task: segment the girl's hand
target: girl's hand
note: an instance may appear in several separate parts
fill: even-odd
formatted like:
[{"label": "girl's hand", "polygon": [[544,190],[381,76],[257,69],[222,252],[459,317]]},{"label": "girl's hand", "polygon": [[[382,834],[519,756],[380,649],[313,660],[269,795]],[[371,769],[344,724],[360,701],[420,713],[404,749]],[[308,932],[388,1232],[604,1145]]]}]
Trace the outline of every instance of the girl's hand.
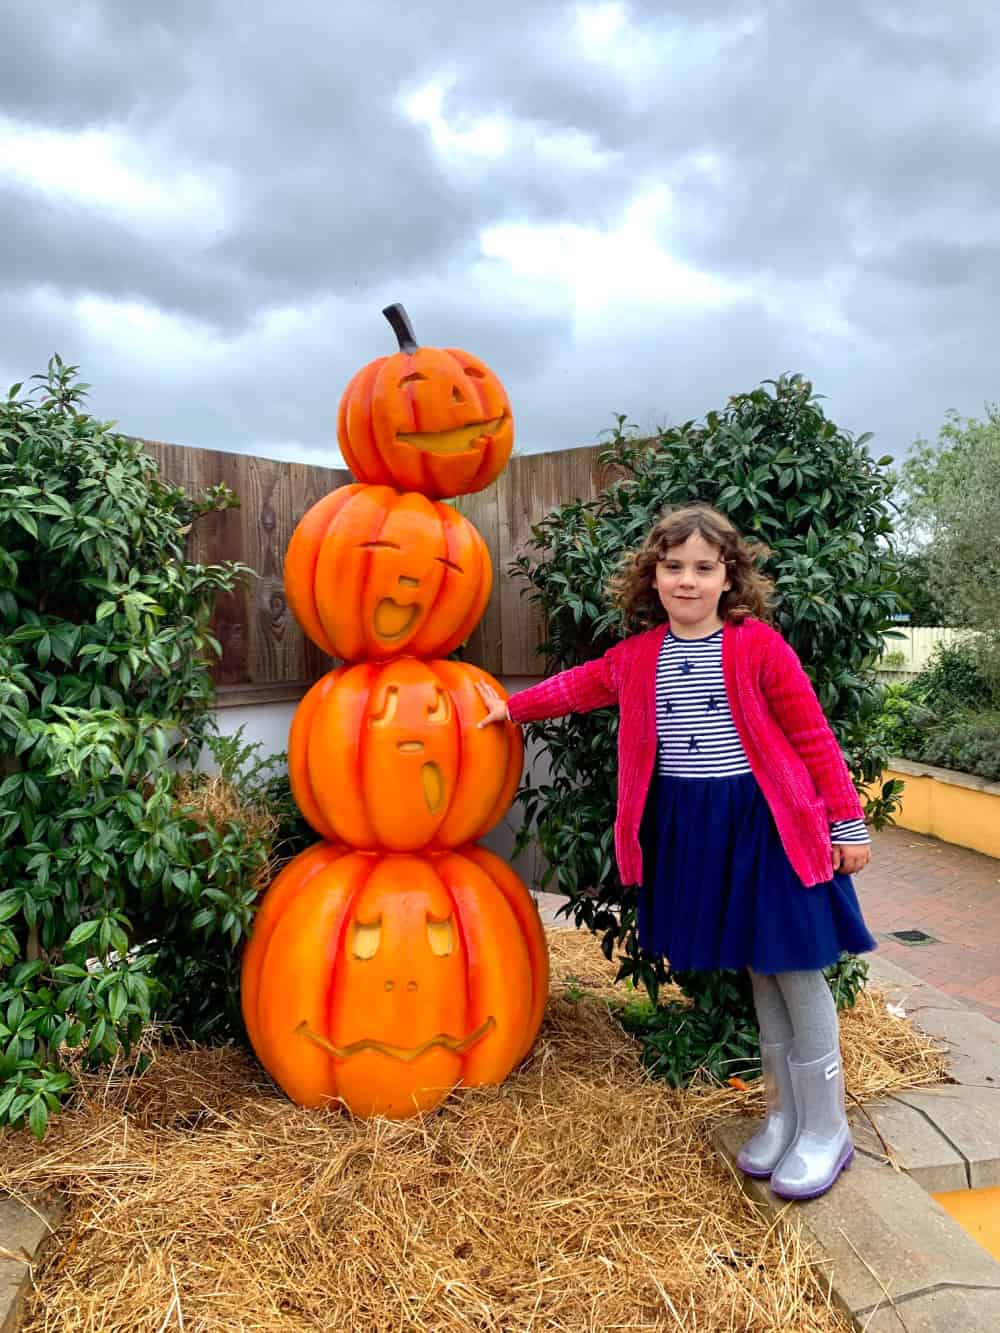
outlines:
[{"label": "girl's hand", "polygon": [[832,866],[835,873],[850,875],[860,872],[870,861],[871,853],[870,844],[832,844]]},{"label": "girl's hand", "polygon": [[487,715],[477,723],[477,728],[481,729],[489,724],[507,722],[511,721],[506,702],[499,696],[493,687],[484,682],[476,682],[476,688],[488,710]]}]

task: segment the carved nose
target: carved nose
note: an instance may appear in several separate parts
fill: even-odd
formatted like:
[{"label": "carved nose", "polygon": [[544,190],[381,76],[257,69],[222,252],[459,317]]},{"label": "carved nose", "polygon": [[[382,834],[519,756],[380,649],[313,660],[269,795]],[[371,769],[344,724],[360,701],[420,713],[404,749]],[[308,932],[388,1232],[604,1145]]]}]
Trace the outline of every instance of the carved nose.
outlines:
[{"label": "carved nose", "polygon": [[400,752],[407,753],[413,753],[422,751],[424,747],[424,743],[419,740],[399,741],[397,747]]}]

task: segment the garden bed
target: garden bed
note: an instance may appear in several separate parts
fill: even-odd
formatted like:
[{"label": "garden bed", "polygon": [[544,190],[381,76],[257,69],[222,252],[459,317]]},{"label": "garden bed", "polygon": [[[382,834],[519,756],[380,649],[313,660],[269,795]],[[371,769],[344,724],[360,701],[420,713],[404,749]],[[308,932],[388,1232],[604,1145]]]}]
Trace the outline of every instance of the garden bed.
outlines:
[{"label": "garden bed", "polygon": [[893,758],[882,775],[881,782],[898,779],[906,783],[900,808],[895,817],[896,824],[913,831],[937,837],[944,841],[1000,858],[1000,784],[980,777],[922,763]]},{"label": "garden bed", "polygon": [[[353,1121],[342,1114],[302,1111],[287,1102],[250,1058],[236,1051],[152,1048],[153,1064],[141,1078],[126,1069],[81,1078],[75,1106],[56,1119],[41,1149],[27,1133],[8,1134],[0,1147],[0,1186],[17,1195],[53,1192],[69,1209],[21,1323],[25,1333],[134,1330],[352,1330],[661,1329],[845,1330],[795,1231],[769,1225],[710,1146],[710,1129],[736,1110],[761,1111],[760,1091],[708,1088],[678,1093],[648,1080],[636,1049],[607,1008],[614,973],[591,936],[565,929],[550,931],[554,983],[542,1034],[528,1061],[501,1087],[458,1092],[436,1113],[411,1122]],[[945,1077],[938,1049],[870,992],[843,1019],[845,1068],[850,1091],[865,1099]]]}]

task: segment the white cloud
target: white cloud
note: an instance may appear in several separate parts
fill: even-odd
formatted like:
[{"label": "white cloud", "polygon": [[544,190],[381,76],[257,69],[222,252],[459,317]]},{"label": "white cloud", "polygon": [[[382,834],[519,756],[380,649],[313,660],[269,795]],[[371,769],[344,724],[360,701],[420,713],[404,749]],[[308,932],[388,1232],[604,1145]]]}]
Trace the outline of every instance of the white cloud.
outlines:
[{"label": "white cloud", "polygon": [[496,115],[475,117],[460,113],[449,122],[444,110],[445,98],[456,80],[439,76],[423,85],[403,100],[403,109],[415,123],[426,126],[435,148],[445,157],[451,159],[470,157],[495,158],[505,155],[510,150],[512,135],[509,120]]},{"label": "white cloud", "polygon": [[190,171],[178,171],[154,157],[147,148],[141,155],[137,144],[119,132],[110,130],[58,131],[27,126],[7,118],[0,118],[0,177],[27,184],[51,196],[69,198],[118,216],[129,216],[148,226],[160,228],[182,222],[194,229],[216,232],[227,209],[217,175],[213,182]]},{"label": "white cloud", "polygon": [[555,283],[571,297],[578,328],[596,324],[629,307],[663,308],[725,306],[748,295],[746,286],[689,266],[668,253],[661,239],[673,205],[673,195],[666,185],[656,185],[635,196],[617,226],[605,229],[562,223],[542,225],[502,224],[483,232],[482,243],[483,254],[503,261],[517,280],[523,283]]}]

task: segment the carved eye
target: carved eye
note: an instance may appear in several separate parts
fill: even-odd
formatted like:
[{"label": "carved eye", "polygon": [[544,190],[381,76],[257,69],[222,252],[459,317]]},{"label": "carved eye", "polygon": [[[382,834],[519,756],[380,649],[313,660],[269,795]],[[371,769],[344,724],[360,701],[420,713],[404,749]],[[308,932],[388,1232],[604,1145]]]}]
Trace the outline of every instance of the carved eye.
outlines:
[{"label": "carved eye", "polygon": [[394,542],[383,540],[373,540],[375,541],[365,542],[359,544],[360,549],[372,549],[385,548],[397,550],[401,549],[399,544]]},{"label": "carved eye", "polygon": [[427,718],[428,723],[440,724],[447,723],[451,716],[451,704],[450,699],[446,691],[438,687],[436,691],[437,697],[435,704],[429,706]]},{"label": "carved eye", "polygon": [[426,375],[420,372],[414,372],[402,378],[399,382],[399,387],[403,387],[404,385],[418,381],[424,381],[428,378]]},{"label": "carved eye", "polygon": [[352,928],[352,952],[355,957],[362,960],[367,960],[372,958],[378,950],[381,932],[381,916],[371,923],[355,922]]},{"label": "carved eye", "polygon": [[466,375],[475,379],[484,379],[485,375],[483,371],[473,366],[470,366],[465,368]]},{"label": "carved eye", "polygon": [[370,720],[373,725],[386,725],[392,721],[397,711],[399,690],[397,686],[388,686],[381,711],[372,714]]},{"label": "carved eye", "polygon": [[448,568],[458,573],[463,573],[464,571],[460,565],[443,557],[435,557],[437,560]]},{"label": "carved eye", "polygon": [[451,915],[442,920],[436,920],[428,915],[426,924],[428,939],[432,953],[440,957],[448,956],[454,951],[455,945],[454,929]]}]

